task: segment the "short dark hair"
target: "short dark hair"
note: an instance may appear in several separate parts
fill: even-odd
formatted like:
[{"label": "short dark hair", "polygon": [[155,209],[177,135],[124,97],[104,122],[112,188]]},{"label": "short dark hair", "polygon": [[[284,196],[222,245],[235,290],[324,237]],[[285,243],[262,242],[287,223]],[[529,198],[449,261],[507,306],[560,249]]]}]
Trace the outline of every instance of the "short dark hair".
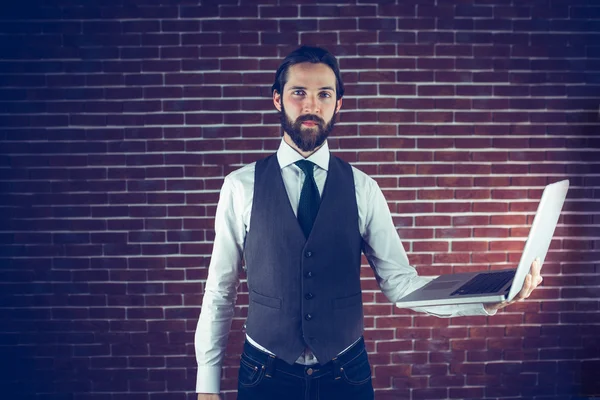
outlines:
[{"label": "short dark hair", "polygon": [[290,66],[301,63],[308,62],[317,64],[318,63],[322,63],[330,67],[333,71],[336,77],[336,96],[338,101],[344,94],[344,87],[339,67],[338,62],[334,55],[325,49],[318,47],[302,46],[291,53],[285,58],[277,70],[274,83],[272,86],[272,92],[276,91],[281,94],[284,86],[287,81],[287,72]]}]

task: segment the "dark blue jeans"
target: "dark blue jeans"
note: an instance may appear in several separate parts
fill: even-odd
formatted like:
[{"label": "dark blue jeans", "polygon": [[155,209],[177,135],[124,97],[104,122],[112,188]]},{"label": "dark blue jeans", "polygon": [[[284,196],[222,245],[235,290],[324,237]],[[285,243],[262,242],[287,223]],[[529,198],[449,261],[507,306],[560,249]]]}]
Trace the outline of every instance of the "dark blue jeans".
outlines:
[{"label": "dark blue jeans", "polygon": [[324,365],[320,364],[309,366],[298,364],[291,365],[258,349],[246,342],[244,346],[244,351],[241,357],[238,381],[238,400],[335,400],[339,399],[350,400],[374,400],[374,394],[371,379],[371,371],[363,338],[345,352]]}]

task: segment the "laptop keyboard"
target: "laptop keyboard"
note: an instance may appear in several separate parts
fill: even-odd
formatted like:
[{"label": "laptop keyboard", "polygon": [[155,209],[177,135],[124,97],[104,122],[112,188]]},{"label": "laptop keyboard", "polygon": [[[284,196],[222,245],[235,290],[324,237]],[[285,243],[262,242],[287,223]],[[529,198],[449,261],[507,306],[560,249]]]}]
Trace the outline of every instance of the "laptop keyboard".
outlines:
[{"label": "laptop keyboard", "polygon": [[514,277],[516,271],[512,270],[500,272],[482,273],[478,274],[455,291],[451,293],[451,296],[456,295],[466,295],[490,293],[494,293],[498,291]]}]

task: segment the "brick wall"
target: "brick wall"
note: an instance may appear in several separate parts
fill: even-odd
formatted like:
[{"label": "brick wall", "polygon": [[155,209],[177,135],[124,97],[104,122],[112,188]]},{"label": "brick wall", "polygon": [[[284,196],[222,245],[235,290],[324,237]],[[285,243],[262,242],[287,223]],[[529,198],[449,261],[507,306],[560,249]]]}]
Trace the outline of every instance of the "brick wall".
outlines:
[{"label": "brick wall", "polygon": [[[269,90],[279,61],[300,44],[322,44],[338,55],[348,89],[340,121],[330,142],[333,151],[374,177],[383,188],[410,259],[423,274],[511,267],[517,262],[544,184],[570,178],[571,189],[544,268],[544,283],[528,301],[508,308],[494,317],[435,318],[393,308],[379,291],[368,267],[364,265],[365,332],[378,399],[516,398],[571,399],[599,393],[597,373],[600,368],[600,238],[600,140],[598,122],[600,91],[600,4],[593,0],[436,0],[324,2],[277,0],[195,1],[115,0],[88,2],[73,0],[23,0],[2,8],[0,16],[0,218],[0,366],[0,397],[27,399],[193,399],[195,380],[193,338],[212,246],[215,207],[224,174],[275,150],[279,141],[279,129]],[[240,294],[222,382],[228,399],[233,399],[247,295]]]}]

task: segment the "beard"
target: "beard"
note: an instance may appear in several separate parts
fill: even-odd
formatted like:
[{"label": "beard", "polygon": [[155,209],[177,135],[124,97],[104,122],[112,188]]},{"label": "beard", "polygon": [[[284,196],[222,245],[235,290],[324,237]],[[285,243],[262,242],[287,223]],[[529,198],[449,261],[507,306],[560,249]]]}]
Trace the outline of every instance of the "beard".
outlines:
[{"label": "beard", "polygon": [[[325,124],[324,120],[318,116],[309,114],[300,116],[294,122],[289,118],[282,103],[282,109],[280,113],[280,117],[282,129],[287,133],[298,148],[304,152],[310,152],[321,146],[328,137],[335,125],[336,114],[335,112],[329,123]],[[302,123],[306,121],[312,121],[316,123],[317,127],[307,128],[303,127]]]}]

